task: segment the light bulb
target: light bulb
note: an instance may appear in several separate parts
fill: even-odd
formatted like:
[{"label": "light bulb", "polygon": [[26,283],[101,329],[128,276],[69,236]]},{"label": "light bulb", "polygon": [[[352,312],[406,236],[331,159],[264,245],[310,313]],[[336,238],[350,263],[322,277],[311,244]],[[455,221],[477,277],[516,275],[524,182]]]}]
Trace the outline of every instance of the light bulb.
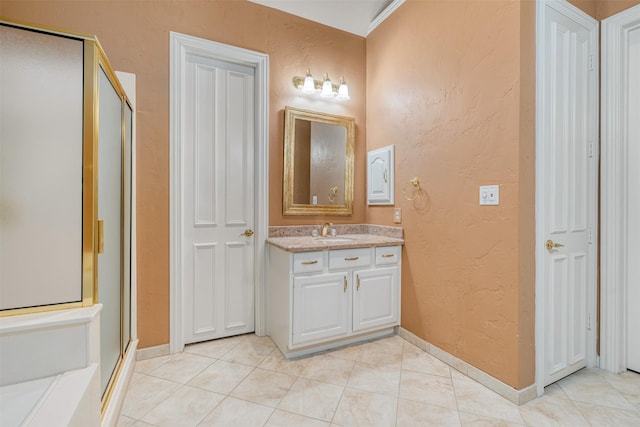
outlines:
[{"label": "light bulb", "polygon": [[304,83],[300,90],[304,94],[315,94],[316,92],[315,83],[309,69],[307,69],[307,74],[304,80]]},{"label": "light bulb", "polygon": [[345,81],[343,77],[341,77],[340,81],[340,85],[338,91],[338,93],[336,99],[337,99],[341,101],[345,101],[350,99],[348,86]]},{"label": "light bulb", "polygon": [[333,86],[328,76],[329,75],[325,73],[322,88],[320,95],[322,97],[329,98],[327,97],[332,97],[335,95],[333,91]]}]

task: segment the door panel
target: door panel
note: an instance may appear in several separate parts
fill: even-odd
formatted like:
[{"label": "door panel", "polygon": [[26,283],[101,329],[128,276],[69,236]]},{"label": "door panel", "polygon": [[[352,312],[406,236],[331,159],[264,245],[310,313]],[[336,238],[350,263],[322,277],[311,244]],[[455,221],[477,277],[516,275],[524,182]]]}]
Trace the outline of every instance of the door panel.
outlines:
[{"label": "door panel", "polygon": [[247,277],[247,273],[253,270],[251,266],[246,264],[252,260],[246,256],[247,245],[241,241],[233,243],[227,242],[226,255],[227,269],[226,267],[225,294],[226,299],[224,315],[225,314],[224,326],[229,330],[236,328],[246,328],[250,326],[248,323],[252,318],[253,306],[253,294],[251,286],[236,286],[240,283],[247,283],[252,281],[252,277]]},{"label": "door panel", "polygon": [[[195,65],[195,80],[194,85],[197,89],[194,110],[188,112],[196,115],[194,146],[193,159],[195,168],[194,191],[194,200],[195,226],[215,226],[217,221],[215,216],[216,210],[217,191],[215,176],[216,172],[215,155],[215,142],[214,125],[215,105],[211,101],[215,99],[216,93],[214,85],[215,81],[215,69]],[[189,165],[189,159],[185,159]]]},{"label": "door panel", "polygon": [[586,310],[586,288],[584,285],[587,281],[587,255],[584,253],[573,253],[570,258],[570,262],[569,295],[574,296],[568,300],[570,317],[569,324],[573,329],[568,331],[569,343],[569,354],[568,365],[574,365],[579,364],[586,359],[586,334],[583,328],[587,325]]},{"label": "door panel", "polygon": [[244,235],[245,230],[252,230],[254,226],[254,80],[252,68],[228,64],[191,54],[187,59],[186,70],[182,149],[184,198],[181,207],[183,215],[182,235],[184,240],[183,267],[183,321],[185,343],[195,342],[254,331],[254,245],[251,233]]},{"label": "door panel", "polygon": [[216,329],[215,313],[213,309],[216,300],[215,291],[215,280],[215,256],[216,244],[193,244],[194,255],[193,258],[194,262],[193,271],[194,269],[193,288],[193,330],[194,334],[215,333]]},{"label": "door panel", "polygon": [[[562,285],[566,284],[568,275],[568,258],[564,255],[558,255],[551,258],[550,272],[548,285],[550,290],[547,294],[547,320],[549,324],[558,325],[559,330],[565,325],[563,313],[563,307],[567,306],[567,287]],[[566,335],[564,332],[554,333],[555,329],[548,332],[547,339],[547,343],[552,343],[546,347],[550,356],[547,360],[548,374],[552,376],[566,367],[566,355],[567,351],[566,340]]]},{"label": "door panel", "polygon": [[592,328],[588,320],[594,316],[588,311],[595,299],[596,253],[594,232],[597,222],[597,77],[597,22],[564,3],[549,1],[545,3],[543,103],[543,192],[546,203],[543,215],[544,241],[537,243],[544,245],[548,240],[553,246],[547,248],[543,261],[545,273],[545,386],[587,365],[588,361],[588,337]]}]

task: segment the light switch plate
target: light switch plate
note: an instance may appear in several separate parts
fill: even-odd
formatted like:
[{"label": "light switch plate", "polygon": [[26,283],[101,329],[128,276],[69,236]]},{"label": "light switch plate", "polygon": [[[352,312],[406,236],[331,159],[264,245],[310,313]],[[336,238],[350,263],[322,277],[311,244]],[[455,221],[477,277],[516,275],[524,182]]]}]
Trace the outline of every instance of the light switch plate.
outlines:
[{"label": "light switch plate", "polygon": [[479,193],[479,205],[499,205],[499,185],[490,185],[488,186],[480,186]]},{"label": "light switch plate", "polygon": [[395,208],[394,211],[394,223],[401,223],[402,217],[401,208]]}]

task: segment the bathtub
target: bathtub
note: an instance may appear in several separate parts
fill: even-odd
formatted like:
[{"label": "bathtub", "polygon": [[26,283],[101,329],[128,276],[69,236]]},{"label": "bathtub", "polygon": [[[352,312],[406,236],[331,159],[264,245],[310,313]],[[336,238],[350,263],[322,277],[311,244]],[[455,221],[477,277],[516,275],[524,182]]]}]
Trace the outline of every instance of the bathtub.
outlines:
[{"label": "bathtub", "polygon": [[100,378],[99,373],[100,319],[101,303],[90,307],[0,318],[0,423],[3,427],[18,426],[46,426],[57,425],[100,426]]}]

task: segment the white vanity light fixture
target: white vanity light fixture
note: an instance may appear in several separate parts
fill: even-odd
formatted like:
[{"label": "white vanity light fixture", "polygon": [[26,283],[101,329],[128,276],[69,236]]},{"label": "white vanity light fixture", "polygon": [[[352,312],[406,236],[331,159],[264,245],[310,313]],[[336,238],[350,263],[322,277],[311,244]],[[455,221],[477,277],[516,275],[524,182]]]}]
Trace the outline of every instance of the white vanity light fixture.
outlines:
[{"label": "white vanity light fixture", "polygon": [[307,95],[316,93],[315,83],[313,78],[310,72],[310,69],[307,69],[306,77],[304,78],[304,82],[302,86],[300,87],[299,85],[299,89],[303,94],[307,94]]},{"label": "white vanity light fixture", "polygon": [[343,77],[340,78],[340,84],[338,85],[332,83],[326,72],[324,75],[322,81],[314,80],[309,69],[308,68],[305,77],[294,76],[293,80],[293,84],[303,95],[318,95],[323,98],[333,98],[340,101],[345,101],[350,99],[348,87]]},{"label": "white vanity light fixture", "polygon": [[327,73],[325,73],[323,77],[323,80],[322,89],[320,93],[320,96],[324,98],[331,98],[335,96],[335,93],[333,89],[333,85],[330,79],[329,78]]},{"label": "white vanity light fixture", "polygon": [[348,86],[345,81],[343,77],[341,77],[340,80],[340,85],[337,92],[336,99],[341,101],[345,101],[350,99]]}]

